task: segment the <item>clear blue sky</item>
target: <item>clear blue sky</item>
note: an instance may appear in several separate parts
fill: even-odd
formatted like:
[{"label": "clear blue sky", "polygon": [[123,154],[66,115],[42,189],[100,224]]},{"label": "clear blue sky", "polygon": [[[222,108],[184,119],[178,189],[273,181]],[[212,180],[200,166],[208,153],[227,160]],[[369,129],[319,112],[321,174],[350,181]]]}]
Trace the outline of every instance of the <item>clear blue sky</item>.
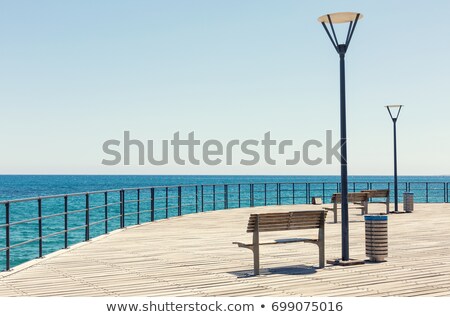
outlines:
[{"label": "clear blue sky", "polygon": [[398,121],[399,173],[405,175],[450,174],[450,42],[449,1],[305,1],[215,1],[211,0],[195,1],[2,1],[0,5],[0,173],[155,174],[339,174],[339,164],[311,166],[260,165],[252,167],[219,165],[215,167],[195,166],[102,166],[102,143],[108,139],[121,139],[124,130],[130,130],[133,137],[143,140],[169,139],[177,130],[185,135],[193,130],[200,139],[260,139],[268,130],[276,140],[293,139],[298,145],[311,138],[324,141],[326,129],[333,130],[336,139],[339,133],[339,71],[338,57],[316,17],[327,13],[341,11],[356,11],[364,14],[364,18],[358,25],[347,56],[347,83],[349,158],[349,174],[392,174],[392,123],[383,105],[400,103],[406,105]]}]

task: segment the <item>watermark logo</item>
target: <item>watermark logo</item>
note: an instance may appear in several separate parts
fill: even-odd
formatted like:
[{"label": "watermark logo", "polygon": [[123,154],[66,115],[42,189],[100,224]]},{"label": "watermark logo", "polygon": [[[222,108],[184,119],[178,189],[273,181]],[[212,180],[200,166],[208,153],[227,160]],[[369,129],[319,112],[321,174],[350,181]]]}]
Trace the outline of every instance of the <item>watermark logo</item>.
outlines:
[{"label": "watermark logo", "polygon": [[107,140],[103,144],[102,149],[105,156],[102,160],[102,164],[107,166],[122,165],[131,165],[131,161],[137,161],[137,165],[147,165],[162,166],[173,162],[178,165],[199,165],[203,164],[208,166],[240,164],[246,166],[251,166],[264,163],[270,165],[284,164],[289,166],[303,163],[307,165],[332,164],[333,158],[341,162],[340,150],[341,146],[340,142],[333,143],[331,130],[326,130],[325,143],[315,139],[309,139],[300,146],[295,146],[293,140],[273,140],[270,131],[265,133],[262,139],[248,139],[244,140],[234,139],[225,142],[214,139],[208,139],[203,142],[195,137],[195,132],[189,132],[186,137],[182,137],[179,131],[175,132],[171,140],[149,140],[143,141],[132,138],[130,131],[124,131],[122,140],[114,139]]}]

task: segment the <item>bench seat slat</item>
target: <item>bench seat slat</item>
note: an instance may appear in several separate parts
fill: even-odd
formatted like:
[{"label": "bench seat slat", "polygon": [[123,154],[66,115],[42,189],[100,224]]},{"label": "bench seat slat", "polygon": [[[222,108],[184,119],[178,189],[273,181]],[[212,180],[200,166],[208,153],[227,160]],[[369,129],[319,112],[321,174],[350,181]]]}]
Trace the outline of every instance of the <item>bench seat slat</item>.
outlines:
[{"label": "bench seat slat", "polygon": [[273,217],[299,217],[314,216],[318,216],[318,213],[309,212],[305,212],[297,211],[298,212],[280,213],[268,213],[256,214],[252,214],[250,215],[250,219],[256,218],[256,216],[268,218]]},{"label": "bench seat slat", "polygon": [[[314,219],[310,219],[304,220],[300,218],[298,219],[290,218],[292,219],[283,219],[277,220],[267,219],[263,219],[259,221],[259,225],[263,225],[280,224],[280,223],[285,224],[315,224],[320,223],[321,219],[320,218]],[[255,221],[249,221],[248,225],[253,225],[257,222]]]},{"label": "bench seat slat", "polygon": [[[310,243],[317,243],[318,239],[297,238],[296,238],[291,238],[293,239],[279,239],[271,241],[265,242],[260,242],[259,245],[273,245],[280,244],[295,243],[299,242]],[[233,244],[237,244],[240,247],[252,247],[253,245],[254,244],[249,244],[238,242],[233,242]]]},{"label": "bench seat slat", "polygon": [[[274,222],[286,220],[294,220],[303,221],[316,220],[320,220],[322,216],[318,215],[315,216],[308,216],[302,217],[298,216],[284,217],[259,217],[259,221],[272,221]],[[256,216],[255,218],[249,219],[249,222],[255,222],[256,220]]]},{"label": "bench seat slat", "polygon": [[[288,230],[296,228],[317,228],[320,224],[320,222],[316,222],[314,223],[287,223],[259,224],[259,227],[258,225],[260,231],[264,231],[265,228],[278,227],[282,227],[287,229],[284,230]],[[256,225],[249,225],[248,224],[247,229],[254,229]]]},{"label": "bench seat slat", "polygon": [[[273,226],[261,228],[259,228],[259,232],[281,231],[295,230],[310,229],[318,229],[319,227],[319,225],[315,226],[294,226],[296,227],[289,226],[291,227],[285,226]],[[248,230],[247,228],[247,233],[250,233],[254,231],[254,228],[249,228]]]}]

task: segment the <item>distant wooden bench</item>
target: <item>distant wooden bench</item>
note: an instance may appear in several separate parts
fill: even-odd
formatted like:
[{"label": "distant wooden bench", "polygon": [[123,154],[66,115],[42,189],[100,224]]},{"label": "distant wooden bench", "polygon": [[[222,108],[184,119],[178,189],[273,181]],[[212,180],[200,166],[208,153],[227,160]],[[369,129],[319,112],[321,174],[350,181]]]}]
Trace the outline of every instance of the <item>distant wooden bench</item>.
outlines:
[{"label": "distant wooden bench", "polygon": [[[360,192],[352,193],[354,192],[348,194],[348,203],[353,203],[353,206],[349,205],[349,209],[361,209],[361,214],[363,215],[368,213],[368,207],[369,195],[368,193]],[[327,207],[323,209],[330,211],[333,211],[334,215],[334,223],[337,223],[337,218],[338,206],[341,202],[341,194],[339,193],[335,193],[332,197],[331,202],[333,203],[333,207]]]},{"label": "distant wooden bench", "polygon": [[[259,276],[260,270],[260,261],[259,263],[260,254],[259,250],[261,245],[273,245],[300,242],[316,244],[319,248],[319,267],[323,268],[325,264],[325,220],[327,211],[323,210],[315,210],[311,211],[300,211],[254,214],[250,215],[247,228],[247,233],[253,233],[253,241],[249,244],[238,242],[233,242],[233,244],[237,244],[238,246],[252,250],[254,261],[254,274]],[[305,229],[318,229],[318,239],[302,238],[282,239],[266,242],[260,242],[260,233],[264,232],[294,230],[302,230]]]},{"label": "distant wooden bench", "polygon": [[361,191],[369,194],[369,198],[385,198],[385,201],[380,203],[384,203],[386,206],[386,213],[389,213],[389,206],[390,202],[389,193],[389,189],[381,189],[376,190],[365,190]]}]

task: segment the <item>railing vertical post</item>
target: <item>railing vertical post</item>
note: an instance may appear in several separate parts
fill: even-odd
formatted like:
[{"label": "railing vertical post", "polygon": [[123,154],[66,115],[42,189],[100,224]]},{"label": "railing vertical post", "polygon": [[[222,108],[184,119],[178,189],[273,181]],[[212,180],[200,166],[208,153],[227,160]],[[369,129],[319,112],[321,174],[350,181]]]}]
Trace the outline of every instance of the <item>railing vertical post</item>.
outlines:
[{"label": "railing vertical post", "polygon": [[448,195],[449,189],[449,183],[446,183],[446,203],[449,203],[449,193]]},{"label": "railing vertical post", "polygon": [[64,248],[67,249],[68,247],[68,197],[66,194],[64,197]]},{"label": "railing vertical post", "polygon": [[196,184],[195,189],[195,199],[196,213],[198,212],[198,187]]},{"label": "railing vertical post", "polygon": [[264,183],[264,205],[267,206],[267,183]]},{"label": "railing vertical post", "polygon": [[295,183],[292,183],[292,204],[295,205]]},{"label": "railing vertical post", "polygon": [[38,226],[39,244],[39,257],[40,259],[43,255],[43,251],[42,230],[42,202],[41,198],[38,198]]},{"label": "railing vertical post", "polygon": [[224,186],[224,209],[228,209],[228,186],[226,183]]},{"label": "railing vertical post", "polygon": [[445,191],[445,181],[443,184],[444,193],[443,200],[444,204],[446,202]]},{"label": "railing vertical post", "polygon": [[6,223],[5,232],[5,238],[6,256],[6,260],[5,267],[6,271],[10,270],[10,204],[8,201],[5,205],[5,225]]},{"label": "railing vertical post", "polygon": [[254,207],[254,184],[250,184],[250,195],[251,203],[251,207]]},{"label": "railing vertical post", "polygon": [[428,192],[429,188],[428,184],[430,183],[426,182],[426,203],[430,202],[429,201],[429,193]]},{"label": "railing vertical post", "polygon": [[356,184],[357,183],[353,182],[353,192],[356,192]]},{"label": "railing vertical post", "polygon": [[125,228],[126,224],[126,205],[125,200],[126,202],[125,194],[125,190],[122,190],[122,217],[121,215],[122,223],[122,228]]},{"label": "railing vertical post", "polygon": [[124,195],[124,191],[122,188],[119,193],[120,195],[120,201],[119,206],[120,218],[119,216],[120,224],[120,228],[123,228],[124,226]]},{"label": "railing vertical post", "polygon": [[241,184],[238,184],[238,207],[241,208]]},{"label": "railing vertical post", "polygon": [[85,241],[88,241],[90,238],[90,230],[89,207],[89,195],[87,192],[85,195],[85,202],[86,206],[85,215]]},{"label": "railing vertical post", "polygon": [[137,189],[137,224],[140,224],[140,189]]},{"label": "railing vertical post", "polygon": [[105,234],[108,233],[108,193],[106,190],[104,193],[104,228]]},{"label": "railing vertical post", "polygon": [[305,204],[308,204],[308,183],[305,183]]},{"label": "railing vertical post", "polygon": [[152,223],[155,219],[155,188],[151,188],[150,191],[151,196],[150,199],[151,206],[150,217],[150,219]]},{"label": "railing vertical post", "polygon": [[279,196],[281,196],[280,183],[277,183],[276,191],[277,193],[277,205],[280,205],[281,201],[281,197]]},{"label": "railing vertical post", "polygon": [[448,199],[448,183],[444,183],[444,192],[445,190],[444,195],[444,200],[447,204],[449,202]]},{"label": "railing vertical post", "polygon": [[181,216],[182,214],[182,191],[181,186],[178,186],[178,216]]},{"label": "railing vertical post", "polygon": [[369,184],[369,188],[371,191],[373,187],[373,183],[371,181]]},{"label": "railing vertical post", "polygon": [[213,185],[213,210],[216,210],[216,187],[217,186]]},{"label": "railing vertical post", "polygon": [[166,187],[165,190],[165,218],[167,219],[169,217],[168,210],[169,210],[168,205],[168,187]]},{"label": "railing vertical post", "polygon": [[308,189],[308,202],[306,203],[311,204],[311,199],[312,201],[311,196],[312,196],[311,193],[311,183],[307,183]]},{"label": "railing vertical post", "polygon": [[323,181],[322,186],[322,199],[324,203],[325,201],[325,184]]},{"label": "railing vertical post", "polygon": [[201,185],[201,211],[204,212],[204,187],[205,186]]}]

